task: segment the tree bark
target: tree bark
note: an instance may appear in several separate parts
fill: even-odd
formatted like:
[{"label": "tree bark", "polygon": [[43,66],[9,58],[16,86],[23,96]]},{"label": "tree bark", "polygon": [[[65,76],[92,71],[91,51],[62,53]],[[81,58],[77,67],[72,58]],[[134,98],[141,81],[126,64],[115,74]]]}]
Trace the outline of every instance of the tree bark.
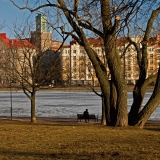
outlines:
[{"label": "tree bark", "polygon": [[140,112],[136,121],[134,125],[136,126],[140,126],[138,127],[143,128],[144,125],[153,112],[158,106],[160,103],[160,66],[159,68],[157,78],[154,90],[148,102],[144,107],[141,112]]},{"label": "tree bark", "polygon": [[110,104],[110,109],[111,121],[111,125],[115,126],[117,119],[117,108],[116,110],[117,103],[116,105],[117,99],[117,92],[115,86],[113,82],[110,82],[111,88]]},{"label": "tree bark", "polygon": [[140,111],[141,111],[142,105],[142,104],[146,90],[146,88],[147,86],[140,84],[141,85],[136,84],[134,89],[133,92],[133,103],[130,110],[128,117],[128,124],[130,125],[134,125],[135,122],[137,118]]},{"label": "tree bark", "polygon": [[31,94],[31,122],[35,123],[36,121],[36,112],[35,101],[36,91],[33,91]]},{"label": "tree bark", "polygon": [[106,109],[105,104],[104,96],[102,95],[101,99],[102,97],[102,114],[101,123],[102,125],[106,125],[107,124],[106,121],[106,114],[105,107]]},{"label": "tree bark", "polygon": [[117,117],[116,126],[123,127],[128,125],[128,121],[127,104],[127,93],[126,86],[122,72],[122,68],[121,68],[119,55],[117,51],[116,50],[116,34],[117,28],[116,26],[118,22],[115,18],[115,23],[116,24],[112,25],[112,20],[110,11],[111,11],[110,5],[110,1],[106,0],[101,0],[101,13],[103,26],[104,40],[104,45],[105,49],[106,57],[111,74],[112,80],[115,85],[117,93],[117,103],[116,101]]},{"label": "tree bark", "polygon": [[125,83],[121,68],[119,56],[116,51],[116,46],[115,41],[116,43],[115,35],[110,35],[106,37],[105,45],[106,57],[107,59],[109,68],[111,72],[112,80],[115,86],[117,94],[117,96],[118,94],[116,103],[117,117],[116,126],[123,127],[128,125],[128,119],[127,102],[127,94],[126,83]]}]

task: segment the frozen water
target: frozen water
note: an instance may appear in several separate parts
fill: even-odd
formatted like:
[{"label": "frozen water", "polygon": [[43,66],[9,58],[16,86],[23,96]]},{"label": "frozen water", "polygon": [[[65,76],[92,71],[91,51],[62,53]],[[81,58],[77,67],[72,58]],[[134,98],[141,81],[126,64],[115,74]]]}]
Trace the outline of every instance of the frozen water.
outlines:
[{"label": "frozen water", "polygon": [[[87,108],[89,111],[89,113],[95,114],[99,117],[101,117],[101,98],[90,91],[51,91],[45,90],[47,91],[38,91],[36,95],[36,113],[37,117],[51,117],[72,118],[76,118],[77,113],[83,113],[83,111]],[[30,101],[22,91],[17,91],[19,92],[12,91],[12,114],[13,116],[26,117],[30,117]],[[11,96],[9,91],[0,91],[0,116],[10,116],[11,108]],[[151,116],[150,119],[160,119],[160,105],[154,112]],[[128,110],[131,105],[133,100],[132,97],[132,92],[128,92]],[[145,104],[151,94],[151,92],[147,92],[147,93],[144,100],[144,104]]]}]

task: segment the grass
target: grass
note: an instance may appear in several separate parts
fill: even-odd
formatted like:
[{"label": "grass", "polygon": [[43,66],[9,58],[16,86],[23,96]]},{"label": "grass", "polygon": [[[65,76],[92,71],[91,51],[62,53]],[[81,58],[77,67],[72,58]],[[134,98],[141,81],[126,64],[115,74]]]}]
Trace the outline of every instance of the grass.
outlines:
[{"label": "grass", "polygon": [[143,160],[160,160],[160,126],[147,126],[143,129],[136,128],[132,127],[122,128],[118,128],[103,126],[99,124],[80,123],[74,122],[73,123],[67,122],[39,122],[35,124],[31,124],[30,122],[14,121],[0,120],[0,159],[7,160],[19,160],[23,159],[28,160],[41,160],[43,159],[48,160],[52,159],[87,160],[97,160],[101,159],[110,160],[124,159],[125,160],[129,159],[134,160],[138,159]]}]

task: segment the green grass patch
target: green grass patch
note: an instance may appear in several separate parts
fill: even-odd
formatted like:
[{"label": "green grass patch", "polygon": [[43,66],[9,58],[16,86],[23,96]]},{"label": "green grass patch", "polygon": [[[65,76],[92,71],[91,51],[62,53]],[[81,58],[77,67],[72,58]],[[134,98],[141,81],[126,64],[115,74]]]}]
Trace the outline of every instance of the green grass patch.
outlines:
[{"label": "green grass patch", "polygon": [[147,126],[142,129],[132,127],[122,128],[118,128],[103,126],[99,124],[80,123],[60,122],[47,122],[32,124],[29,122],[12,121],[0,120],[0,159],[11,160],[19,160],[23,159],[30,160],[37,160],[46,159],[44,160],[57,159],[93,160],[106,159],[110,160],[125,159],[123,160],[129,159],[133,160],[137,159],[144,160],[160,160],[160,126]]}]

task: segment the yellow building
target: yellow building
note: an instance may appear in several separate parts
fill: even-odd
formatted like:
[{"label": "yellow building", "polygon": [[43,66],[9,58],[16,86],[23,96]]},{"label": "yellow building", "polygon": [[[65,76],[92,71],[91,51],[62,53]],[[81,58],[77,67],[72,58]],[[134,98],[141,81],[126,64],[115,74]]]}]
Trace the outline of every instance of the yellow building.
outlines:
[{"label": "yellow building", "polygon": [[[96,86],[100,84],[99,83],[97,79],[91,62],[88,56],[83,47],[78,44],[75,40],[72,40],[68,46],[63,46],[62,49],[61,57],[62,61],[62,73],[63,81],[64,81],[66,85],[92,85]],[[89,38],[88,41],[92,47],[96,52],[98,52],[99,57],[103,60],[104,53],[103,48],[103,42],[99,39]]]},{"label": "yellow building", "polygon": [[[88,84],[96,86],[99,85],[98,81],[91,63],[83,47],[78,44],[75,40],[72,40],[68,46],[63,46],[61,55],[62,63],[62,77],[66,84],[67,85],[88,85]],[[121,60],[121,65],[123,70],[123,74],[127,84],[135,84],[137,80],[139,77],[139,68],[137,62],[137,53],[133,45],[132,45],[125,50],[128,44],[128,42],[127,38],[123,37],[118,39],[117,38],[116,45],[117,43],[117,47]],[[160,36],[158,36],[154,38],[150,38],[148,42],[148,69],[147,76],[149,76],[155,74],[158,70],[160,62],[160,46],[159,39],[160,41]],[[108,77],[109,75],[109,70],[106,63],[104,58],[105,54],[103,50],[103,43],[101,39],[99,38],[95,39],[93,38],[89,38],[88,41],[93,49],[96,51],[99,57],[106,66]],[[134,37],[131,39],[140,45],[141,37]]]},{"label": "yellow building", "polygon": [[[31,81],[31,79],[29,69],[30,69],[29,62],[31,66],[32,64],[32,57],[36,55],[36,51],[34,47],[28,40],[24,40],[12,39],[7,38],[6,33],[0,33],[0,74],[1,72],[0,79],[0,86],[7,87],[12,83],[14,83],[14,85],[16,85],[21,81],[20,76],[20,75],[24,77],[26,80]],[[19,74],[18,76],[16,75]]]}]

